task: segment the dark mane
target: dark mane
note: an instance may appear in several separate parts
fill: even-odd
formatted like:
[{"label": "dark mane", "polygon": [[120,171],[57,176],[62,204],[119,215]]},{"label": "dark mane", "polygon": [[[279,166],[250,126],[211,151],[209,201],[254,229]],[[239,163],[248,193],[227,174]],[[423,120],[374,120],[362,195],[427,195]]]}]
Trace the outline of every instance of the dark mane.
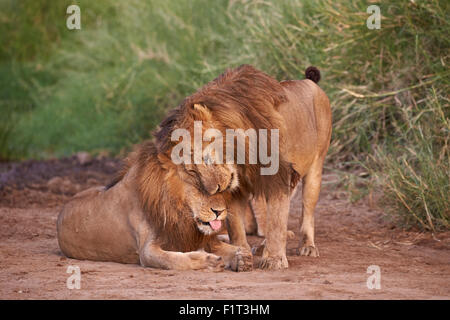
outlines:
[{"label": "dark mane", "polygon": [[201,233],[198,229],[192,217],[191,210],[187,204],[184,191],[183,183],[176,173],[176,167],[171,160],[164,155],[158,153],[157,149],[153,141],[147,141],[135,147],[135,148],[124,161],[123,168],[111,184],[116,184],[128,174],[133,174],[133,186],[138,190],[142,208],[146,212],[146,216],[156,233],[156,237],[164,250],[171,250],[185,252],[197,250],[209,241],[210,237]]},{"label": "dark mane", "polygon": [[176,108],[170,111],[154,133],[160,151],[166,151],[170,146],[170,136],[175,127],[182,127],[195,117],[194,104],[206,105],[213,113],[215,118],[227,128],[275,128],[280,120],[274,118],[270,111],[272,108],[276,109],[278,105],[287,100],[283,87],[273,78],[249,65],[243,65],[234,69],[229,69],[212,81],[205,85],[195,93],[188,97]]}]

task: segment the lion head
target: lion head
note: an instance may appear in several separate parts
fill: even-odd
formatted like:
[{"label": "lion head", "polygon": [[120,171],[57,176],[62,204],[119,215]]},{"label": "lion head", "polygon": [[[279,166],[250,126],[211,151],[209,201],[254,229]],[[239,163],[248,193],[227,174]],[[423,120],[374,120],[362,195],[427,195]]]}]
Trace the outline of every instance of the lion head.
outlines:
[{"label": "lion head", "polygon": [[[245,65],[227,71],[192,95],[186,98],[177,108],[173,109],[161,123],[158,129],[154,134],[158,151],[172,157],[176,155],[183,160],[178,162],[187,173],[197,179],[202,189],[208,194],[212,195],[226,191],[232,191],[234,196],[242,196],[249,193],[258,194],[270,194],[282,189],[288,183],[291,172],[291,164],[282,157],[283,152],[279,153],[279,170],[267,180],[267,176],[261,175],[261,168],[265,166],[259,162],[250,164],[249,157],[249,147],[247,139],[244,153],[245,163],[240,165],[237,160],[239,150],[234,150],[231,155],[223,153],[218,155],[213,152],[217,149],[208,148],[214,143],[223,144],[222,150],[226,150],[225,139],[217,141],[217,136],[226,136],[228,129],[243,130],[278,129],[280,138],[284,136],[284,121],[276,107],[287,99],[283,88],[278,81],[250,66]],[[197,129],[202,136],[202,142],[209,141],[200,147],[200,152],[196,153],[195,138]],[[180,141],[189,142],[185,148],[180,147]],[[284,141],[280,141],[280,149],[283,148]],[[187,134],[179,134],[181,128]],[[196,128],[198,124],[202,125],[200,129]],[[271,151],[271,144],[267,147]]]},{"label": "lion head", "polygon": [[[126,175],[132,176],[133,186],[136,190],[148,220],[156,233],[156,237],[161,240],[161,246],[167,250],[173,250],[186,252],[198,249],[212,236],[218,233],[223,229],[225,220],[227,216],[227,199],[231,196],[228,191],[209,193],[204,186],[210,182],[200,181],[197,175],[198,170],[203,170],[200,166],[194,170],[188,169],[182,165],[176,165],[165,153],[159,153],[153,141],[147,141],[138,146],[125,160],[124,167],[116,180],[107,187],[111,187]],[[217,176],[216,183],[230,184],[231,179]],[[224,177],[231,176],[225,173]]]},{"label": "lion head", "polygon": [[[199,182],[196,174],[191,171],[187,171],[181,167],[177,167],[178,176],[175,182],[182,185],[184,196],[185,207],[188,209],[183,212],[189,212],[195,222],[196,226],[200,232],[206,235],[212,235],[219,232],[222,228],[227,215],[226,201],[223,192],[219,192],[212,194],[209,192],[205,192],[203,183]],[[217,181],[221,181],[219,178]]]},{"label": "lion head", "polygon": [[197,104],[193,104],[189,111],[191,111],[185,119],[179,115],[176,108],[162,123],[159,130],[155,135],[160,137],[163,135],[171,135],[166,137],[169,140],[163,143],[157,141],[158,151],[164,153],[171,158],[174,163],[179,165],[184,170],[188,177],[194,177],[203,191],[210,195],[235,190],[239,184],[237,166],[233,163],[229,163],[222,152],[217,154],[215,146],[219,145],[222,150],[226,150],[226,142],[223,138],[222,132],[220,124],[216,122],[212,119],[210,110],[203,105]]},{"label": "lion head", "polygon": [[192,178],[196,178],[200,188],[209,195],[235,190],[239,186],[237,169],[235,165],[231,164],[221,164],[203,163],[201,164],[186,164],[181,168]]}]

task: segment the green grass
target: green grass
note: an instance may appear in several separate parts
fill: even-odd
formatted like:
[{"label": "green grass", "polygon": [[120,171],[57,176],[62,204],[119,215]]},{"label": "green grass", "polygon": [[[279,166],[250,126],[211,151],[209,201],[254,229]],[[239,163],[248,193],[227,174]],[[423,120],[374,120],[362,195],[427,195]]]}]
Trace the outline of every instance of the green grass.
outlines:
[{"label": "green grass", "polygon": [[[450,106],[448,96],[450,85],[449,61],[450,49],[449,2],[444,0],[414,1],[397,0],[379,4],[382,12],[381,30],[369,30],[366,26],[368,2],[358,0],[212,1],[203,0],[183,1],[90,1],[0,0],[0,106],[3,115],[0,120],[0,159],[43,158],[68,155],[81,150],[97,153],[105,149],[115,154],[148,137],[168,109],[173,108],[185,97],[229,67],[248,62],[280,79],[302,79],[305,68],[310,65],[318,66],[322,73],[321,85],[332,101],[334,123],[332,143],[328,159],[338,167],[351,167],[356,163],[370,171],[369,184],[384,190],[386,207],[408,225],[412,224],[430,230],[448,228],[449,214],[449,156],[448,151]],[[82,30],[71,31],[66,28],[66,7],[74,2],[81,7]],[[358,198],[368,193],[361,188]]]},{"label": "green grass", "polygon": [[405,111],[405,121],[408,125],[404,135],[391,141],[383,148],[378,146],[376,153],[372,158],[373,162],[371,167],[374,176],[378,178],[384,191],[383,203],[390,213],[406,225],[418,225],[424,229],[432,231],[448,229],[450,221],[450,203],[449,199],[450,189],[450,150],[449,146],[450,140],[450,122],[448,116],[445,116],[442,102],[449,102],[448,97],[441,96],[432,88],[429,93],[424,107]]}]

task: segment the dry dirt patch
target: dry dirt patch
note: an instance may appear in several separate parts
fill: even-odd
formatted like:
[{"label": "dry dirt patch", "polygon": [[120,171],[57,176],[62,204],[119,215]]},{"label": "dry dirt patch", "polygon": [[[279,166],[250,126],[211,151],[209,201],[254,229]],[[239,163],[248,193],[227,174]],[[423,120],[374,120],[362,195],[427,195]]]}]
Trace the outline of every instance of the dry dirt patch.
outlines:
[{"label": "dry dirt patch", "polygon": [[[289,241],[287,250],[290,267],[286,270],[269,272],[256,269],[247,273],[220,272],[180,272],[143,268],[137,265],[73,260],[62,256],[59,250],[56,235],[55,223],[61,205],[75,193],[87,187],[106,184],[120,165],[116,159],[82,159],[74,157],[58,160],[0,164],[0,299],[284,299],[450,299],[450,232],[433,235],[416,231],[402,231],[387,223],[381,210],[369,208],[365,201],[355,204],[349,203],[342,191],[333,189],[333,184],[327,183],[338,178],[330,173],[325,173],[324,185],[316,212],[316,242],[322,255],[318,258],[301,257],[294,255],[297,246],[300,215],[300,193],[293,199],[288,228],[296,232],[296,239]],[[81,268],[81,290],[70,290],[66,288],[67,268],[70,264]],[[369,290],[366,285],[368,275],[366,271],[369,265],[378,265],[381,270],[381,290]],[[252,236],[249,241],[255,246],[263,239]]]}]

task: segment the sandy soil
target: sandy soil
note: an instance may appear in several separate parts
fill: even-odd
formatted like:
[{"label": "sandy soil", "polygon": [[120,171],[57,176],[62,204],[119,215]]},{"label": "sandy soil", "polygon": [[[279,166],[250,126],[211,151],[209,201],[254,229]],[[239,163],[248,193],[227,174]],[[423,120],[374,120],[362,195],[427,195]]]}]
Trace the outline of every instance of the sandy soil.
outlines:
[{"label": "sandy soil", "polygon": [[[179,272],[144,268],[137,265],[72,260],[61,255],[56,238],[55,222],[61,205],[76,192],[90,186],[105,184],[112,176],[118,165],[118,161],[113,159],[89,159],[73,157],[73,158],[43,162],[31,161],[23,163],[0,163],[0,299],[433,299],[450,299],[450,232],[435,234],[401,230],[386,222],[385,215],[381,210],[363,200],[356,204],[348,203],[346,193],[335,188],[338,176],[325,172],[324,185],[316,213],[316,240],[321,256],[317,258],[295,256],[295,250],[298,239],[289,241],[287,252],[290,266],[288,270],[268,272],[256,269],[248,273],[220,272]],[[66,273],[68,266],[78,266],[81,270],[81,289],[69,290],[65,284],[70,274]],[[381,289],[368,289],[366,283],[368,277],[367,268],[371,265],[378,265],[381,271]],[[300,215],[300,195],[293,198],[289,227],[298,234]],[[251,235],[250,240],[252,246],[260,243],[263,239]]]}]

